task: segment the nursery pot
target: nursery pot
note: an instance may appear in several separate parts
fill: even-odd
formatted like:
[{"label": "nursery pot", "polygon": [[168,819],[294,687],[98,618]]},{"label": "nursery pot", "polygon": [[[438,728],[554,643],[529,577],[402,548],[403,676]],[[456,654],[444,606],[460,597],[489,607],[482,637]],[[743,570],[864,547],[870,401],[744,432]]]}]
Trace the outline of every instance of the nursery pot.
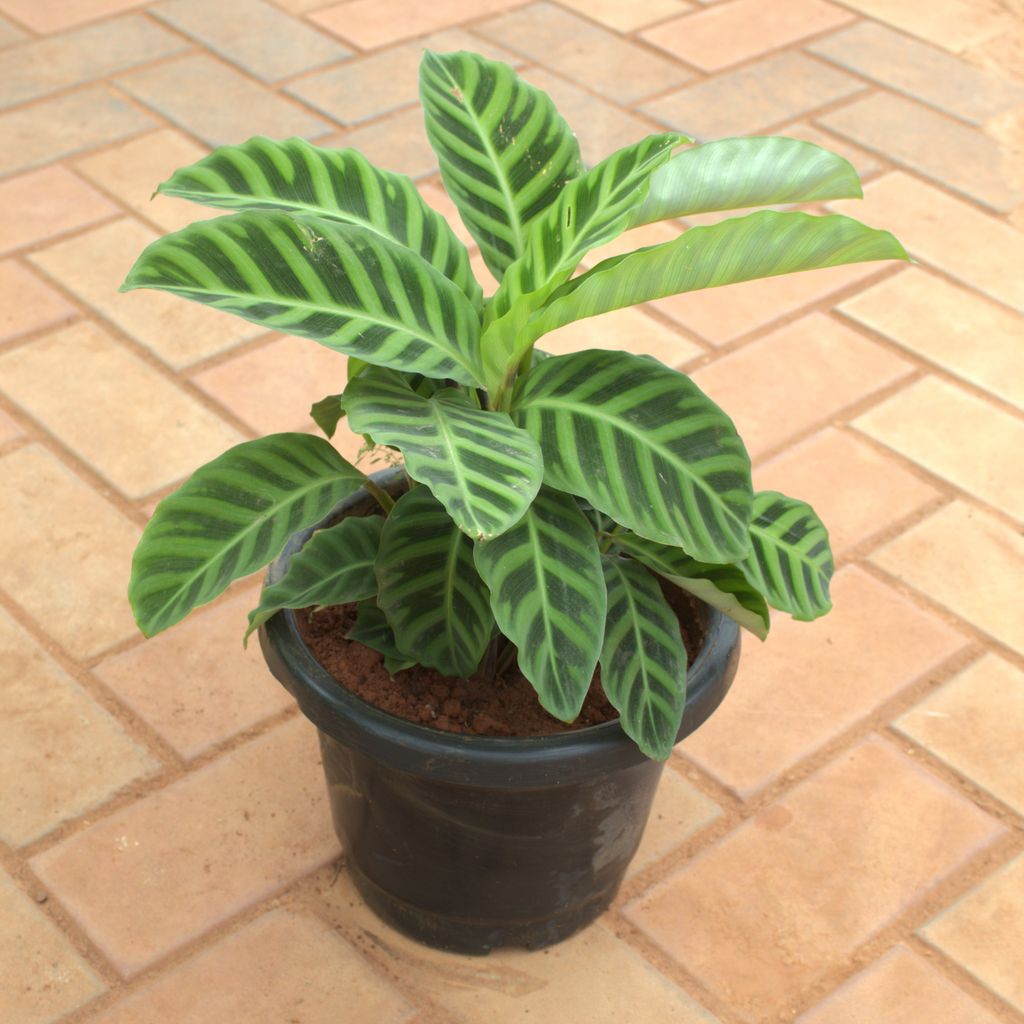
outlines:
[{"label": "nursery pot", "polygon": [[[445,733],[387,714],[350,693],[315,660],[299,633],[292,611],[283,611],[260,628],[261,647],[271,672],[295,697],[302,711],[318,728],[333,821],[355,883],[366,902],[388,923],[425,944],[452,951],[481,954],[502,946],[538,948],[560,941],[595,919],[612,902],[641,838],[664,765],[644,757],[615,721],[553,736],[511,739]],[[716,610],[704,606],[705,641],[688,673],[686,710],[678,735],[680,740],[701,725],[723,700],[735,673],[739,650],[738,626]],[[316,528],[295,535],[268,574],[268,585],[281,577],[290,559]],[[335,522],[367,497],[359,494],[340,505],[321,525]],[[397,477],[381,475],[393,487]]]}]

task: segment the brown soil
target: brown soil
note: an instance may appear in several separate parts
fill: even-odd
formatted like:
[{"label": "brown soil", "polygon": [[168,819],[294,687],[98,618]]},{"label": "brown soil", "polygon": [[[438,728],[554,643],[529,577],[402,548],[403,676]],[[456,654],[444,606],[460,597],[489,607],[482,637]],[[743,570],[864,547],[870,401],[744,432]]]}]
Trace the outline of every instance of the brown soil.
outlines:
[{"label": "brown soil", "polygon": [[[402,718],[444,731],[495,736],[536,736],[570,731],[611,721],[619,716],[602,691],[598,668],[579,717],[570,725],[553,718],[540,706],[533,688],[514,664],[493,682],[478,675],[465,679],[446,677],[432,669],[416,666],[390,677],[378,652],[345,637],[355,620],[355,605],[340,605],[316,611],[310,608],[295,613],[299,631],[320,664],[348,690],[374,706]],[[665,586],[665,594],[680,620],[681,630],[691,664],[704,638],[698,603],[683,591]]]}]

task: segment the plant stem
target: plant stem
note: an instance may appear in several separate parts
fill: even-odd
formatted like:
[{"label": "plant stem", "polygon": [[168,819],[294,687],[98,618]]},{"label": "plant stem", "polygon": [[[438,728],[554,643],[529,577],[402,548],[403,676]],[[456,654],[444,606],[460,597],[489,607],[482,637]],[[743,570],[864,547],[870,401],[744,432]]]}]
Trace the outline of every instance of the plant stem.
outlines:
[{"label": "plant stem", "polygon": [[612,546],[616,535],[622,531],[622,527],[617,523],[611,530],[598,534],[601,537],[600,548],[601,555],[607,553]]},{"label": "plant stem", "polygon": [[378,503],[382,508],[387,516],[393,508],[395,503],[393,498],[385,491],[376,484],[368,475],[364,473],[364,488]]}]

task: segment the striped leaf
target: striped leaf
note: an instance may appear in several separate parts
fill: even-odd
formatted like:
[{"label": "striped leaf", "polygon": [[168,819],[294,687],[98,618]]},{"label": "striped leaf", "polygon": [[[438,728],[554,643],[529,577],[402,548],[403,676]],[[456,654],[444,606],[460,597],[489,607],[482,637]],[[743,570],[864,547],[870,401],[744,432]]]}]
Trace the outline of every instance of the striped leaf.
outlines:
[{"label": "striped leaf", "polygon": [[513,418],[539,440],[545,463],[544,483],[587,499],[593,507],[642,536],[688,550],[705,561],[725,562],[744,556],[750,548],[748,529],[752,496],[749,457],[730,419],[689,378],[649,358],[618,352],[591,350],[543,360],[524,378],[513,400]]},{"label": "striped leaf", "polygon": [[157,189],[158,193],[180,197],[209,206],[237,210],[275,210],[293,214],[303,214],[359,225],[413,250],[455,284],[479,307],[482,300],[481,290],[470,269],[468,253],[443,217],[426,204],[409,177],[379,169],[356,150],[319,148],[300,138],[278,141],[257,135],[241,145],[222,146],[191,166],[179,169]]},{"label": "striped leaf", "polygon": [[865,261],[909,258],[901,245],[889,232],[872,229],[848,217],[833,215],[819,217],[797,212],[762,211],[686,231],[675,240],[607,260],[556,290],[543,308],[532,317],[523,334],[531,340],[576,320],[671,295],[794,272]]},{"label": "striped leaf", "polygon": [[266,212],[245,213],[199,222],[149,244],[130,272],[121,290],[145,287],[165,290],[235,314],[267,328],[309,338],[370,363],[471,384],[478,380],[479,318],[471,303],[454,284],[412,251],[365,228],[313,218]]},{"label": "striped leaf", "polygon": [[634,213],[631,226],[707,212],[844,198],[861,198],[862,192],[858,175],[847,160],[813,143],[785,137],[749,137],[718,140],[693,147],[678,154],[653,173],[646,198]]},{"label": "striped leaf", "polygon": [[460,529],[476,539],[490,538],[505,531],[521,518],[541,485],[542,461],[538,444],[529,434],[515,426],[507,414],[479,409],[465,393],[449,387],[428,398],[420,396],[395,371],[378,369],[366,371],[350,383],[343,398],[352,429],[401,450],[409,475],[428,486]]},{"label": "striped leaf", "polygon": [[709,605],[718,609],[762,640],[766,639],[770,626],[769,609],[762,594],[751,585],[741,569],[735,565],[704,563],[692,559],[682,550],[653,542],[629,533],[615,533],[613,537],[615,547],[640,562],[676,586],[692,594]]},{"label": "striped leaf", "polygon": [[194,608],[213,599],[235,579],[259,570],[276,557],[292,534],[317,522],[343,499],[358,491],[365,477],[342,458],[328,442],[307,434],[285,433],[239,444],[196,471],[183,486],[159,503],[134,553],[128,598],[142,633],[151,636],[181,620]]},{"label": "striped leaf", "polygon": [[543,487],[528,511],[514,527],[498,537],[475,546],[476,566],[491,592],[491,605],[500,630],[518,649],[518,666],[537,692],[541,705],[552,715],[566,722],[576,719],[589,688],[598,660],[604,627],[606,597],[600,555],[593,530],[571,496]]},{"label": "striped leaf", "polygon": [[310,417],[329,439],[336,431],[338,423],[345,414],[341,402],[342,395],[336,394],[327,396],[313,404],[310,409]]},{"label": "striped leaf", "polygon": [[248,614],[249,624],[244,639],[281,609],[336,605],[365,600],[375,595],[377,588],[374,566],[384,520],[380,516],[348,517],[335,526],[317,531],[290,562],[285,576],[262,592],[259,605]]},{"label": "striped leaf", "polygon": [[490,271],[499,281],[509,265],[523,252],[527,226],[554,201],[566,182],[583,170],[577,140],[546,94],[524,82],[510,66],[467,52],[440,54],[427,50],[420,66],[420,92],[425,114],[427,134],[438,159],[446,190],[457,206]]},{"label": "striped leaf", "polygon": [[637,562],[615,555],[605,555],[602,560],[608,599],[606,626],[600,659],[602,687],[611,704],[619,711],[621,727],[647,757],[664,761],[671,754],[683,716],[686,696],[687,651],[681,635],[679,621],[651,574]]},{"label": "striped leaf", "polygon": [[809,504],[773,491],[766,491],[755,494],[750,531],[752,550],[749,556],[738,563],[750,583],[761,591],[772,606],[802,621],[810,621],[823,615],[830,610],[829,584],[834,568],[827,530]]},{"label": "striped leaf", "polygon": [[473,565],[473,541],[457,527],[426,486],[416,486],[400,498],[384,524],[376,567],[378,583],[377,602],[392,627],[400,653],[447,675],[468,677],[476,670],[495,626],[485,586]]},{"label": "striped leaf", "polygon": [[[372,598],[360,602],[357,607],[357,618],[347,635],[347,639],[359,642],[382,654],[386,659],[397,666],[408,667],[416,662],[410,660],[400,651],[396,642],[394,632],[386,617]],[[393,672],[389,667],[389,671],[393,676]]]}]

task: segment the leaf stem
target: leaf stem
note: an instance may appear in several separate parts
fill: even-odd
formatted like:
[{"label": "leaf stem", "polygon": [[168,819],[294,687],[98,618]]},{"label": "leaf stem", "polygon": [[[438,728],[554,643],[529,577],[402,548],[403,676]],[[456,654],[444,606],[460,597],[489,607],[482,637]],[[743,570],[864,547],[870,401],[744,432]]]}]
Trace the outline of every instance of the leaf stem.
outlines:
[{"label": "leaf stem", "polygon": [[363,473],[364,481],[363,487],[378,503],[382,508],[387,516],[393,508],[395,503],[393,498],[384,490],[375,483],[367,474]]},{"label": "leaf stem", "polygon": [[601,554],[607,553],[611,548],[614,542],[616,535],[622,532],[622,528],[619,524],[615,524],[611,530],[604,532],[599,532],[598,536],[601,538],[600,547]]}]

